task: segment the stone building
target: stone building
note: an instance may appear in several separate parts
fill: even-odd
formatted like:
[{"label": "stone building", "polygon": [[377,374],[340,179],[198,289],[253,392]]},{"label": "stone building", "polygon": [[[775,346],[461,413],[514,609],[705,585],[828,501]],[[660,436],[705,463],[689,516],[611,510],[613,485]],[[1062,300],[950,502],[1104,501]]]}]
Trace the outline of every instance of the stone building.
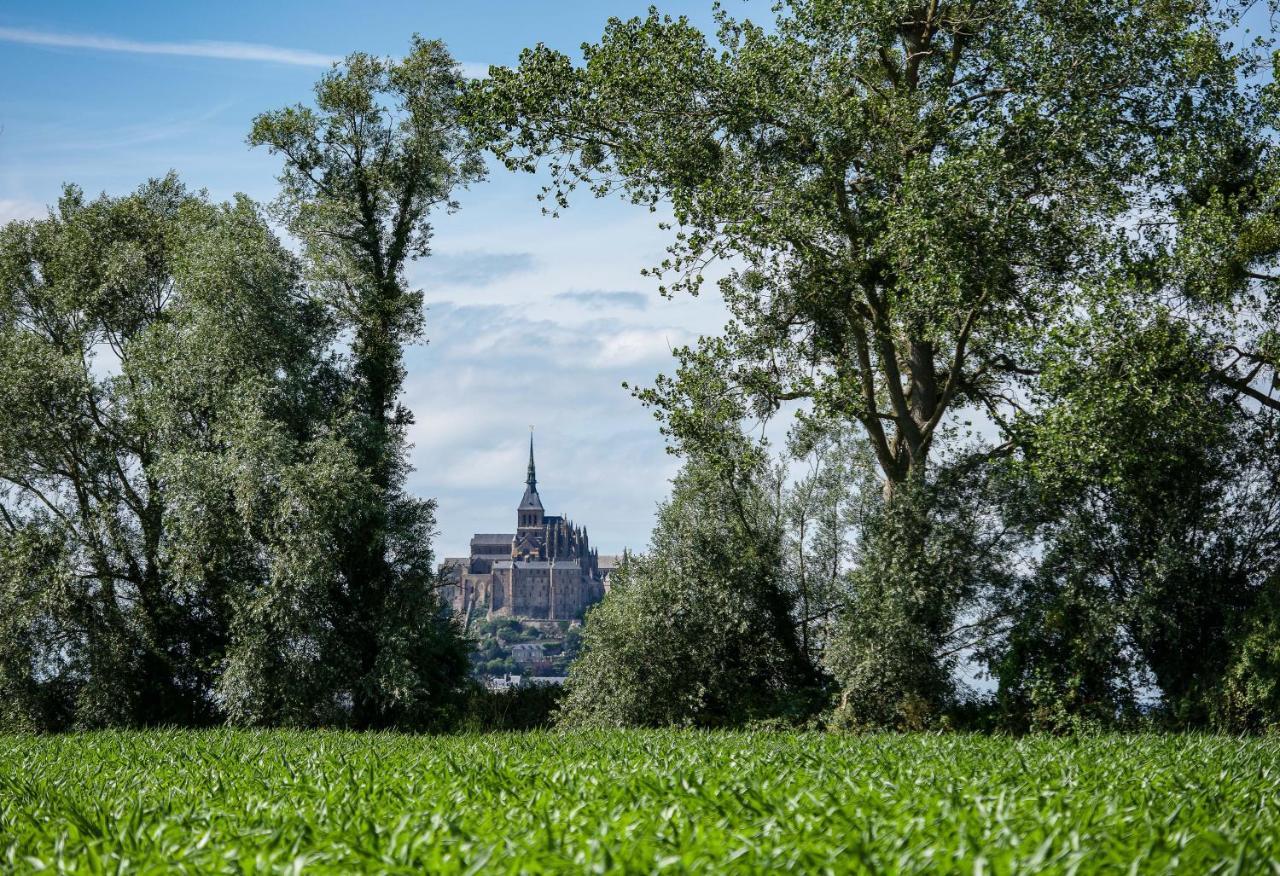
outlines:
[{"label": "stone building", "polygon": [[517,509],[515,533],[478,533],[471,538],[469,558],[447,558],[441,567],[450,580],[444,594],[455,612],[470,619],[482,611],[490,617],[501,616],[540,620],[580,620],[588,607],[602,598],[618,558],[600,555],[590,545],[586,528],[577,526],[565,516],[546,515],[537,487],[535,463],[531,436],[526,488]]}]

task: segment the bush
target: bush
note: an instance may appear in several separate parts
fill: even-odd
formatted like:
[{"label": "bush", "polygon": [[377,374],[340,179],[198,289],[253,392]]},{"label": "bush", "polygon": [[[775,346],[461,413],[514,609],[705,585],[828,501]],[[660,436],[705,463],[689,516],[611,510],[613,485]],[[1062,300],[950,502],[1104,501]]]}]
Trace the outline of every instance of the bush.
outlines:
[{"label": "bush", "polygon": [[779,584],[780,564],[776,539],[771,540],[765,500],[752,484],[728,485],[715,472],[690,464],[677,480],[671,501],[661,508],[650,554],[631,558],[617,573],[611,593],[587,615],[580,656],[571,666],[562,723],[591,726],[732,726],[774,717],[794,717],[798,700],[821,707],[818,675],[798,645],[790,598]]},{"label": "bush", "polygon": [[553,715],[562,698],[563,688],[557,685],[523,685],[496,691],[475,683],[469,690],[460,729],[466,732],[485,732],[531,730],[550,727],[553,722]]},{"label": "bush", "polygon": [[1280,729],[1280,576],[1276,576],[1265,587],[1236,637],[1231,661],[1213,707],[1213,722],[1218,728],[1232,732],[1274,731]]}]

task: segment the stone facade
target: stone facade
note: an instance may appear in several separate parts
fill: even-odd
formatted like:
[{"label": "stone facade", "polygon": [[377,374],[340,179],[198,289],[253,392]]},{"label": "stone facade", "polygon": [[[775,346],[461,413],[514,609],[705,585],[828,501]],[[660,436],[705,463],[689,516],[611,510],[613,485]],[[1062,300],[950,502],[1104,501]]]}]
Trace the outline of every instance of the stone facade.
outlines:
[{"label": "stone facade", "polygon": [[590,545],[586,528],[577,526],[565,516],[546,515],[537,489],[535,465],[531,438],[526,487],[517,510],[517,524],[515,533],[479,533],[470,540],[470,557],[445,559],[442,569],[449,580],[444,594],[455,612],[469,619],[482,611],[490,617],[501,616],[538,620],[580,620],[588,607],[601,599],[608,588],[608,577],[617,564],[617,557],[600,555]]}]

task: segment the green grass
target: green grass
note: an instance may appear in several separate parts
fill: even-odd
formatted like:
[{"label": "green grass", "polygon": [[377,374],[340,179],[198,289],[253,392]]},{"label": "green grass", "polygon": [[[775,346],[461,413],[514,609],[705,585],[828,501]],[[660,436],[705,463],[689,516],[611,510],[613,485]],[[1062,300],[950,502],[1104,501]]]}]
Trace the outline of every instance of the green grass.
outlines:
[{"label": "green grass", "polygon": [[1280,873],[1280,741],[1206,737],[1110,736],[1081,739],[1009,739],[963,735],[865,736],[656,732],[420,737],[331,733],[218,731],[85,734],[43,738],[0,736],[0,871],[161,872],[719,872],[1213,872]]}]

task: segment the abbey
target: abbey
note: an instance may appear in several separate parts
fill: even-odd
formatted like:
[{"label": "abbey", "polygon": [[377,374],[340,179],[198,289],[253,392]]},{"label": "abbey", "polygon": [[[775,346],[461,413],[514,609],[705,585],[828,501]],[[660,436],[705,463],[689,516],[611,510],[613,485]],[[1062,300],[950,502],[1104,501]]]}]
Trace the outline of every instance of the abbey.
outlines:
[{"label": "abbey", "polygon": [[536,471],[531,437],[526,487],[518,507],[515,533],[473,534],[469,558],[447,558],[441,566],[449,581],[444,593],[455,613],[468,619],[483,611],[488,615],[551,620],[579,620],[587,608],[602,598],[617,558],[599,555],[590,545],[585,527],[578,527],[565,517],[546,514],[537,489]]}]

